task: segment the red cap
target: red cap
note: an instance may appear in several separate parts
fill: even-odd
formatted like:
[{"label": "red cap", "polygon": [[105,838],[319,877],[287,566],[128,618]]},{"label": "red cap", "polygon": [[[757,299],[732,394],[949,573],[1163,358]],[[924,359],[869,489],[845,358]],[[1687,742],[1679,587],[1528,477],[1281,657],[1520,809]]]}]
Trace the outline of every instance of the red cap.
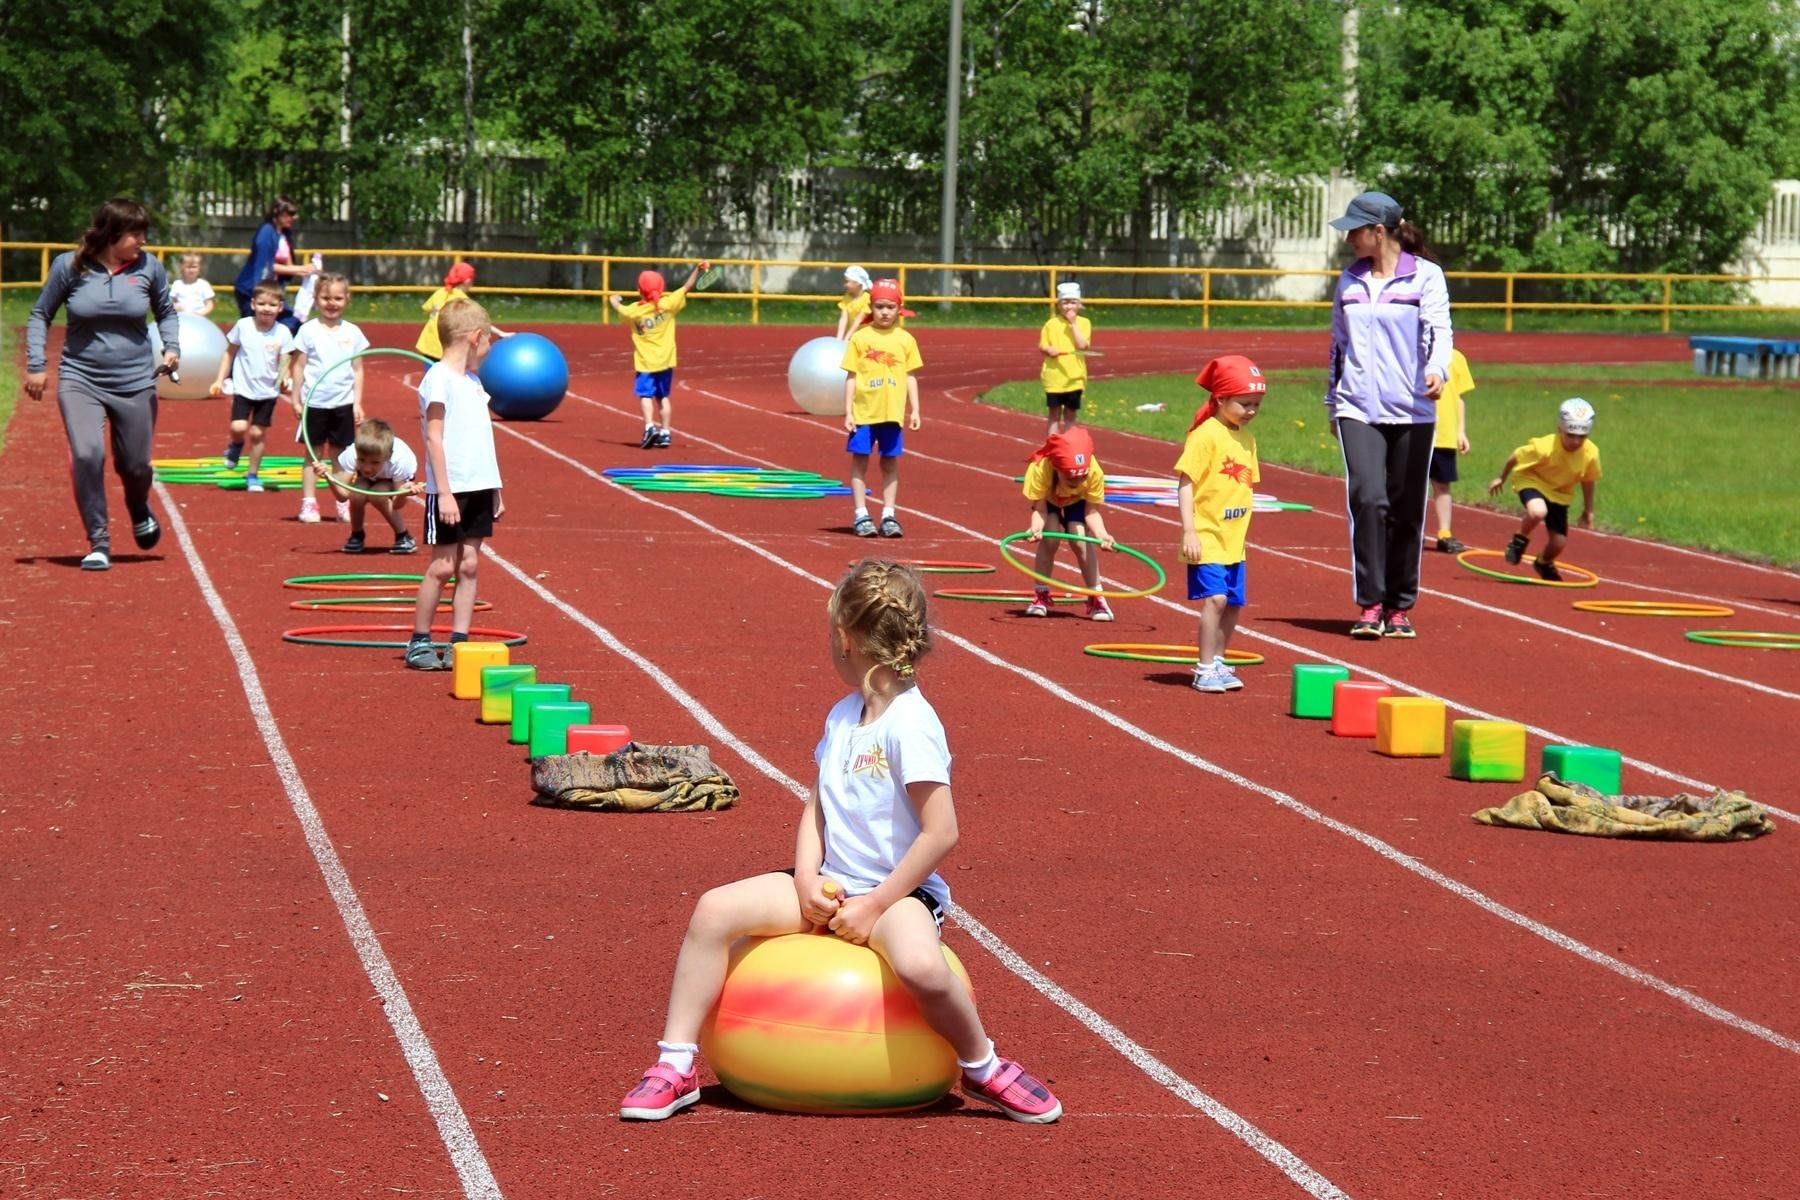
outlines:
[{"label": "red cap", "polygon": [[663,294],[666,288],[665,280],[659,272],[652,270],[647,270],[640,273],[637,282],[638,292],[645,301],[654,302]]},{"label": "red cap", "polygon": [[1226,355],[1209,361],[1196,377],[1195,382],[1209,391],[1209,399],[1199,410],[1190,429],[1197,427],[1216,412],[1220,398],[1243,395],[1260,395],[1266,393],[1267,383],[1258,367],[1247,357],[1239,355]]},{"label": "red cap", "polygon": [[898,280],[893,278],[875,279],[870,289],[871,302],[890,301],[898,305],[903,303],[902,291]]},{"label": "red cap", "polygon": [[1051,436],[1032,457],[1033,462],[1047,457],[1055,469],[1065,475],[1073,477],[1085,476],[1094,463],[1094,445],[1090,434],[1085,427],[1075,426]]},{"label": "red cap", "polygon": [[444,278],[444,288],[453,289],[470,283],[474,280],[476,273],[474,266],[466,262],[457,262],[450,267]]}]

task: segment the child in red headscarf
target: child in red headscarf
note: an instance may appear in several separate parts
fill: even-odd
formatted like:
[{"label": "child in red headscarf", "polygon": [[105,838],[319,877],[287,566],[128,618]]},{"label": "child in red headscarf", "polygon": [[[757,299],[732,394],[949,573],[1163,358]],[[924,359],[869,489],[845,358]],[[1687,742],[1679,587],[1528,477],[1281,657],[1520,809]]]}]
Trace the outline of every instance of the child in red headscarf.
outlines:
[{"label": "child in red headscarf", "polygon": [[[846,373],[844,398],[845,410],[846,450],[851,456],[850,487],[854,509],[852,529],[858,536],[899,538],[904,535],[897,516],[900,456],[904,453],[904,427],[917,431],[921,424],[918,384],[913,374],[923,365],[916,339],[900,325],[901,318],[915,314],[903,307],[902,289],[895,278],[874,280],[870,289],[871,322],[852,331],[839,365]],[[878,526],[868,512],[867,474],[871,455],[878,455],[883,475],[882,490],[883,516]]]},{"label": "child in red headscarf", "polygon": [[1244,686],[1225,661],[1225,652],[1246,598],[1245,542],[1260,473],[1255,438],[1244,428],[1257,414],[1268,386],[1258,367],[1246,357],[1230,354],[1210,361],[1195,379],[1210,395],[1198,411],[1177,463],[1178,503],[1183,529],[1181,555],[1187,565],[1188,599],[1202,602],[1199,620],[1198,655],[1192,686],[1201,692],[1218,693],[1240,689]]},{"label": "child in red headscarf", "polygon": [[414,346],[418,352],[436,361],[442,358],[442,347],[436,319],[440,310],[453,299],[471,299],[467,289],[476,276],[473,264],[459,261],[451,266],[444,277],[443,285],[429,296],[422,306],[427,318]]},{"label": "child in red headscarf", "polygon": [[[696,263],[683,285],[665,295],[665,281],[659,271],[647,270],[638,275],[638,301],[626,305],[616,294],[608,297],[613,308],[630,327],[633,342],[635,378],[634,391],[640,402],[644,425],[641,449],[668,448],[672,441],[672,375],[676,364],[675,317],[685,305],[689,291],[708,262]],[[655,407],[660,402],[660,421]]]},{"label": "child in red headscarf", "polygon": [[[1044,540],[1042,536],[1053,517],[1060,532],[1097,538],[1102,549],[1113,550],[1114,540],[1107,531],[1101,510],[1104,504],[1104,474],[1094,454],[1093,439],[1085,427],[1075,426],[1051,435],[1033,455],[1023,478],[1023,495],[1033,503],[1028,536],[1037,546],[1034,568],[1037,575],[1049,578],[1059,539]],[[1069,542],[1088,590],[1099,589],[1099,563],[1093,542]],[[1104,596],[1089,595],[1086,606],[1088,619],[1110,623],[1115,618]],[[1047,617],[1051,600],[1049,587],[1040,581],[1025,616]]]}]

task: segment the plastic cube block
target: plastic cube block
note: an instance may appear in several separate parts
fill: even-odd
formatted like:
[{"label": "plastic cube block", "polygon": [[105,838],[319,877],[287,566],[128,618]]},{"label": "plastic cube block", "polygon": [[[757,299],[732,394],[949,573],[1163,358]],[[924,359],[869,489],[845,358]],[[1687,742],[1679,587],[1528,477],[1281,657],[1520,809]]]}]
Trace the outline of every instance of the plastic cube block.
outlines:
[{"label": "plastic cube block", "polygon": [[517,685],[536,683],[536,666],[525,664],[510,664],[502,666],[488,666],[481,669],[480,722],[487,724],[510,724],[512,713],[512,692]]},{"label": "plastic cube block", "polygon": [[1377,732],[1377,704],[1380,699],[1393,694],[1389,685],[1372,682],[1339,680],[1333,686],[1331,721],[1331,733],[1341,737],[1375,737]]},{"label": "plastic cube block", "polygon": [[1332,664],[1296,663],[1292,669],[1291,701],[1290,710],[1294,717],[1313,719],[1328,719],[1332,716],[1334,684],[1349,677],[1349,669]]},{"label": "plastic cube block", "polygon": [[1457,780],[1520,782],[1524,778],[1526,755],[1526,730],[1522,724],[1502,721],[1466,719],[1453,722],[1451,736],[1451,776]]},{"label": "plastic cube block", "polygon": [[481,696],[481,671],[482,667],[506,665],[510,663],[510,649],[503,642],[485,641],[465,641],[451,645],[452,677],[452,693],[455,698],[463,700],[479,700]]},{"label": "plastic cube block", "polygon": [[1446,709],[1442,701],[1422,697],[1388,696],[1377,700],[1376,750],[1383,755],[1402,757],[1410,756],[1433,757],[1444,754]]},{"label": "plastic cube block", "polygon": [[579,725],[568,728],[566,753],[586,752],[602,755],[619,750],[631,741],[631,730],[625,725]]},{"label": "plastic cube block", "polygon": [[531,709],[536,704],[550,702],[567,702],[571,695],[571,684],[534,683],[518,684],[512,690],[509,743],[523,745],[529,743]]},{"label": "plastic cube block", "polygon": [[567,731],[572,726],[585,724],[592,719],[589,702],[563,701],[546,701],[533,704],[529,719],[529,754],[532,758],[567,752]]},{"label": "plastic cube block", "polygon": [[1542,757],[1542,771],[1554,773],[1566,783],[1580,782],[1607,796],[1618,795],[1621,789],[1621,756],[1618,751],[1602,747],[1562,745],[1545,745]]}]

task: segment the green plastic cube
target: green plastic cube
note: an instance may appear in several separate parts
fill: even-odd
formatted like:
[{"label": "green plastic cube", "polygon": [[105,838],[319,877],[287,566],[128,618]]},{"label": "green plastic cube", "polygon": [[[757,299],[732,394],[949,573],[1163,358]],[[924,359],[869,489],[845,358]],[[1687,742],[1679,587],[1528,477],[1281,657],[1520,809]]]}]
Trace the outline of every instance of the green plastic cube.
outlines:
[{"label": "green plastic cube", "polygon": [[512,712],[512,692],[515,687],[536,682],[535,666],[527,664],[508,664],[510,665],[482,667],[480,674],[480,722],[488,724],[510,724]]},{"label": "green plastic cube", "polygon": [[535,758],[547,755],[567,753],[568,730],[572,726],[587,724],[591,718],[590,704],[586,702],[562,701],[547,701],[533,704],[529,720],[529,756]]},{"label": "green plastic cube", "polygon": [[532,683],[515,685],[512,691],[512,706],[509,743],[523,745],[529,743],[531,710],[534,704],[548,702],[567,702],[570,698],[572,689],[570,684]]},{"label": "green plastic cube", "polygon": [[1458,780],[1519,782],[1524,778],[1526,757],[1526,729],[1521,723],[1470,719],[1453,721],[1451,741],[1451,776]]},{"label": "green plastic cube", "polygon": [[1553,772],[1566,783],[1580,782],[1607,796],[1619,795],[1621,791],[1621,755],[1617,750],[1592,746],[1546,745],[1543,750],[1542,771]]},{"label": "green plastic cube", "polygon": [[1329,719],[1333,713],[1333,690],[1336,682],[1349,679],[1349,668],[1331,664],[1297,663],[1292,666],[1291,713],[1295,717],[1313,719]]}]

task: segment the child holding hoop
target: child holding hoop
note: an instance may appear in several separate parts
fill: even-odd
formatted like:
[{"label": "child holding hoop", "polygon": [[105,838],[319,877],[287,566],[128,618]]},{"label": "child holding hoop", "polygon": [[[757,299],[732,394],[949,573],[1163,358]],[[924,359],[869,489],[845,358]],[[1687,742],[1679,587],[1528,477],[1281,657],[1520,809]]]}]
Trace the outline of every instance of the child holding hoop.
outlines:
[{"label": "child holding hoop", "polygon": [[[1104,504],[1104,474],[1095,456],[1091,434],[1080,426],[1052,433],[1031,458],[1024,475],[1022,492],[1032,505],[1028,539],[1037,545],[1034,567],[1037,576],[1049,577],[1059,541],[1042,538],[1048,524],[1053,518],[1059,531],[1084,538],[1091,533],[1102,549],[1111,550],[1116,542],[1107,531],[1101,510]],[[1094,543],[1070,542],[1087,588],[1094,593],[1099,590],[1099,565]],[[1039,580],[1024,614],[1029,617],[1047,617],[1051,601],[1049,586]],[[1095,594],[1087,596],[1086,615],[1091,620],[1108,623],[1115,618],[1105,597]]]},{"label": "child holding hoop", "polygon": [[[850,486],[853,503],[853,530],[858,536],[899,538],[904,534],[896,516],[900,456],[904,453],[903,415],[908,429],[919,430],[921,422],[917,379],[911,374],[923,366],[915,338],[898,324],[903,316],[914,315],[902,307],[902,293],[898,280],[886,278],[874,281],[870,290],[872,321],[852,332],[840,365],[846,371],[844,427],[849,435],[845,448],[852,458]],[[878,527],[869,514],[867,477],[870,455],[878,450],[883,475],[882,496],[884,515]]]},{"label": "child holding hoop", "polygon": [[1549,528],[1546,549],[1534,558],[1533,568],[1544,581],[1561,582],[1563,577],[1554,564],[1567,544],[1569,506],[1575,484],[1580,484],[1584,504],[1577,523],[1583,528],[1592,529],[1596,485],[1601,475],[1599,449],[1589,438],[1596,414],[1590,403],[1578,397],[1565,400],[1559,408],[1557,432],[1536,438],[1515,449],[1487,490],[1491,496],[1498,493],[1512,473],[1514,491],[1525,507],[1519,530],[1512,536],[1504,552],[1505,562],[1519,564],[1539,523]]},{"label": "child holding hoop", "polygon": [[[351,362],[348,369],[330,370],[336,364],[369,348],[370,342],[357,325],[342,318],[350,298],[349,280],[339,272],[317,275],[316,303],[318,314],[299,327],[291,360],[290,401],[297,418],[304,424],[304,440],[314,458],[327,459],[354,445],[356,428],[363,420],[364,369],[361,358]],[[317,475],[310,457],[302,470],[303,499],[298,521],[317,524],[321,518],[316,496]],[[342,523],[351,520],[347,502],[338,501],[335,518]]]},{"label": "child holding hoop", "polygon": [[444,358],[427,370],[418,388],[426,468],[424,538],[433,555],[421,578],[416,602],[414,629],[405,652],[405,666],[420,670],[449,669],[450,653],[440,655],[430,635],[444,585],[454,576],[451,645],[468,640],[474,609],[481,546],[505,511],[487,393],[476,373],[493,337],[486,309],[474,301],[459,299],[446,304],[437,317]]},{"label": "child holding hoop", "polygon": [[1088,376],[1087,364],[1083,353],[1091,347],[1091,321],[1081,314],[1082,304],[1080,284],[1072,282],[1057,284],[1056,313],[1045,322],[1040,332],[1039,352],[1043,358],[1041,379],[1045,394],[1047,417],[1047,436],[1070,428],[1076,421]]},{"label": "child holding hoop", "polygon": [[672,441],[672,375],[677,362],[676,337],[676,316],[686,304],[687,296],[699,275],[710,266],[706,261],[697,262],[682,285],[665,296],[666,282],[660,273],[651,269],[640,273],[637,283],[639,300],[626,305],[616,294],[609,297],[610,304],[631,330],[635,376],[634,391],[640,403],[644,426],[640,447],[644,449],[670,448]]},{"label": "child holding hoop", "polygon": [[417,546],[398,511],[408,503],[409,497],[423,493],[424,485],[415,481],[417,458],[405,442],[397,437],[387,422],[371,418],[358,426],[354,446],[344,451],[334,463],[318,462],[314,466],[326,478],[336,499],[349,503],[351,532],[343,548],[344,553],[361,554],[365,549],[364,521],[367,509],[372,505],[393,530],[395,540],[389,552],[400,555],[416,553]]},{"label": "child holding hoop", "polygon": [[997,1057],[968,990],[946,965],[938,932],[950,893],[937,867],[958,841],[945,734],[938,716],[918,688],[915,669],[930,645],[925,590],[913,571],[888,560],[864,560],[841,579],[828,603],[830,653],[839,678],[851,690],[830,709],[815,754],[817,781],[800,818],[792,870],[768,872],[709,890],[697,902],[677,959],[659,1057],[621,1102],[621,1118],[661,1121],[698,1100],[697,1040],[703,1021],[723,988],[731,944],[741,937],[801,933],[826,925],[832,935],[877,951],[912,995],[928,1023],[949,1042],[958,1057],[965,1095],[997,1105],[1011,1120],[1052,1123],[1063,1109],[1051,1092],[1014,1062]]},{"label": "child holding hoop", "polygon": [[1176,465],[1178,503],[1183,530],[1181,551],[1187,570],[1189,600],[1201,601],[1196,665],[1192,685],[1197,692],[1220,693],[1242,689],[1243,683],[1226,663],[1225,654],[1246,598],[1245,546],[1254,500],[1254,486],[1260,479],[1256,440],[1244,427],[1256,417],[1266,392],[1266,380],[1250,358],[1230,354],[1208,362],[1195,380],[1210,396],[1197,412]]}]

